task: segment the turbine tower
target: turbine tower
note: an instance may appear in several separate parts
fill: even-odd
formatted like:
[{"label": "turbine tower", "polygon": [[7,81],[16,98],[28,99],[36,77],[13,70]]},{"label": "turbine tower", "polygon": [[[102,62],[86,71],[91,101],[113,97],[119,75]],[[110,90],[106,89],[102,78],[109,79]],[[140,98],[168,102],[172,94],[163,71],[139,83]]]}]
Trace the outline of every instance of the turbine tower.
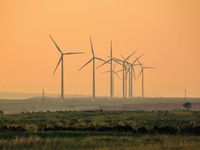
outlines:
[{"label": "turbine tower", "polygon": [[[111,50],[110,50],[110,56],[111,56],[111,59],[110,59],[110,99],[112,99],[114,94],[113,92],[113,87],[114,87],[113,80],[115,80],[113,79],[113,70],[115,69],[113,68],[113,70],[112,70],[112,41],[111,41]],[[115,66],[114,67],[115,67]]]},{"label": "turbine tower", "polygon": [[[144,66],[140,63],[139,59],[138,61],[142,69],[141,70],[139,74],[137,80],[139,77],[141,73],[142,75],[142,99],[144,96],[144,74],[143,73],[144,69],[153,68],[157,68],[155,67],[142,67]],[[136,56],[136,58],[137,58],[137,57]]]},{"label": "turbine tower", "polygon": [[112,90],[113,86],[113,78],[112,80],[113,76],[113,72],[112,65],[114,64],[112,64],[114,60],[116,63],[119,63],[121,66],[122,64],[118,62],[113,59],[112,54],[112,40],[111,40],[110,55],[109,57],[111,58],[99,66],[97,67],[96,68],[96,69],[102,66],[107,63],[110,63],[110,72],[109,70],[110,74],[110,99],[114,98],[113,97],[113,88]]},{"label": "turbine tower", "polygon": [[132,64],[128,63],[129,66],[127,72],[126,71],[126,76],[127,78],[127,73],[129,73],[129,83],[128,81],[129,85],[129,98],[133,97],[132,96],[132,91],[131,93],[132,89],[132,76],[136,77],[135,76],[134,68]]},{"label": "turbine tower", "polygon": [[73,52],[63,53],[57,45],[51,36],[49,35],[52,40],[60,53],[61,53],[61,56],[55,69],[53,73],[53,76],[56,71],[58,66],[59,66],[59,65],[61,61],[61,102],[63,102],[64,98],[64,80],[63,73],[64,75],[63,66],[63,57],[64,55],[77,54],[84,54],[84,52]]},{"label": "turbine tower", "polygon": [[[114,70],[116,65],[116,62],[115,65],[114,64],[112,71],[111,69],[112,73],[112,79],[111,77],[112,81],[112,88],[111,86],[112,94],[112,99],[114,96],[114,74],[116,74],[121,81],[121,79],[118,75],[116,71]],[[109,71],[103,71],[105,72],[101,72],[104,73],[111,72]]]},{"label": "turbine tower", "polygon": [[92,43],[91,36],[90,38],[91,48],[93,56],[89,61],[78,70],[79,71],[88,64],[92,61],[93,61],[93,92],[92,101],[95,101],[95,59],[97,59],[105,62],[106,61],[97,57],[95,57]]}]

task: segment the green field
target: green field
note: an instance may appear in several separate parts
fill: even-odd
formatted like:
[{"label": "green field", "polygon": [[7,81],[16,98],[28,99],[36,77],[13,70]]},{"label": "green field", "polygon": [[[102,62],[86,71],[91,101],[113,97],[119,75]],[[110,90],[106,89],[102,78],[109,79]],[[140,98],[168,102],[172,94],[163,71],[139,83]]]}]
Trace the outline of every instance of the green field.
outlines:
[{"label": "green field", "polygon": [[10,126],[21,126],[27,130],[26,132],[4,132],[0,133],[0,149],[39,149],[47,149],[51,150],[58,149],[84,149],[88,150],[92,149],[101,150],[106,149],[129,150],[134,149],[165,150],[178,149],[183,150],[189,149],[198,150],[200,147],[200,136],[194,136],[182,134],[171,135],[167,134],[140,134],[108,132],[79,132],[61,131],[37,132],[37,128],[53,127],[58,126],[79,128],[92,127],[98,128],[104,126],[114,126],[118,124],[123,125],[127,124],[136,129],[144,125],[147,129],[151,129],[154,125],[158,125],[160,127],[167,125],[178,127],[180,130],[188,127],[199,126],[200,124],[200,111],[154,111],[150,112],[140,111],[92,111],[87,112],[73,111],[58,111],[56,112],[37,112],[31,113],[9,114],[0,115],[1,119],[1,126],[5,125]]},{"label": "green field", "polygon": [[77,132],[76,137],[72,137],[66,134],[66,136],[61,138],[59,137],[53,137],[49,134],[50,137],[43,138],[41,135],[30,136],[28,137],[18,136],[12,139],[0,139],[0,149],[5,150],[11,149],[16,150],[20,149],[21,150],[31,149],[33,150],[38,149],[45,150],[43,149],[52,150],[75,149],[83,150],[84,149],[89,150],[93,149],[98,150],[134,150],[132,149],[139,150],[143,149],[152,150],[189,150],[187,149],[194,150],[198,150],[200,147],[200,137],[192,136],[178,136],[160,135],[150,136],[152,135],[138,136],[134,136],[124,135],[118,136],[102,135],[84,134],[88,136],[83,136]]},{"label": "green field", "polygon": [[[95,149],[99,150],[108,149],[153,149],[157,150],[164,149],[162,150],[175,149],[200,149],[200,136],[185,132],[199,126],[200,126],[200,111],[106,111],[98,110],[98,105],[116,105],[140,103],[167,103],[182,103],[187,101],[194,102],[199,102],[198,98],[194,99],[172,98],[149,98],[143,99],[141,98],[125,99],[116,98],[112,100],[104,98],[97,98],[95,102],[91,102],[91,99],[85,98],[73,98],[65,99],[65,103],[60,103],[60,99],[50,98],[46,98],[44,102],[41,98],[31,98],[33,99],[19,100],[0,100],[0,110],[2,110],[6,113],[0,115],[0,127],[7,126],[16,127],[20,126],[26,130],[25,132],[12,132],[8,130],[0,132],[0,149],[79,149]],[[121,126],[130,126],[137,131],[136,133],[130,132],[99,132],[97,129],[104,127],[109,127],[113,128],[118,125]],[[177,130],[174,134],[159,134],[161,133],[152,134],[149,132],[155,126],[161,127],[169,126]],[[83,128],[95,128],[95,132],[83,131],[50,131],[44,132],[44,128],[50,128],[61,127],[68,128],[72,127],[76,129]],[[145,127],[148,131],[147,133],[143,134],[139,133],[138,128]],[[13,111],[19,111],[19,113],[12,114]],[[38,129],[43,129],[39,133]]]},{"label": "green field", "polygon": [[158,127],[166,126],[179,127],[196,126],[200,126],[200,111],[150,111],[152,112],[144,111],[100,111],[88,111],[84,112],[80,111],[67,111],[45,112],[36,112],[28,113],[30,112],[25,113],[23,112],[19,114],[6,114],[0,115],[1,120],[0,125],[15,126],[20,126],[24,127],[28,131],[37,131],[38,128],[59,126],[68,127],[72,126],[77,128],[80,127],[92,127],[107,126],[126,125],[126,124],[136,129],[140,127],[144,126],[148,129],[150,129],[154,126],[160,126]]}]

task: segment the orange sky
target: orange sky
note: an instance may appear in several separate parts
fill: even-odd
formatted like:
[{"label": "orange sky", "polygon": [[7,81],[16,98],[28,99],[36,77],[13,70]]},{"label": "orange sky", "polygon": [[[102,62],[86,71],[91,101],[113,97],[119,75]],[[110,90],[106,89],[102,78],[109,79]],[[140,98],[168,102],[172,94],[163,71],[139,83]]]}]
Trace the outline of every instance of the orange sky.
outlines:
[{"label": "orange sky", "polygon": [[[135,50],[139,50],[129,60],[133,61],[135,57],[144,53],[144,55],[140,60],[147,66],[154,66],[158,69],[153,69],[145,70],[144,75],[145,91],[146,95],[171,96],[184,96],[184,89],[187,88],[187,96],[192,97],[200,97],[200,29],[200,0],[158,0],[154,1],[144,0],[127,0],[123,1],[117,0],[86,0],[82,1],[62,0],[57,1],[51,0],[46,1],[34,0],[35,1],[28,0],[12,1],[0,0],[0,66],[1,70],[0,83],[0,91],[7,92],[31,92],[29,93],[41,92],[44,88],[46,93],[60,93],[60,78],[61,70],[59,66],[54,76],[52,74],[61,55],[49,37],[50,34],[63,52],[85,52],[85,55],[70,55],[64,57],[64,74],[65,94],[92,94],[92,64],[90,64],[78,72],[78,69],[88,61],[92,56],[89,37],[92,38],[95,55],[103,59],[108,59],[107,55],[110,55],[110,40],[113,40],[113,56],[119,58],[121,53],[125,58]],[[101,72],[110,69],[108,64],[96,70],[96,95],[109,95],[109,74],[101,74]],[[122,81],[115,76],[115,96],[122,95]],[[141,77],[134,84],[134,96],[141,95]],[[136,67],[137,76],[141,67]],[[121,66],[116,66],[116,70],[121,69]],[[98,60],[95,65],[102,64]],[[118,75],[122,78],[122,72]]]}]

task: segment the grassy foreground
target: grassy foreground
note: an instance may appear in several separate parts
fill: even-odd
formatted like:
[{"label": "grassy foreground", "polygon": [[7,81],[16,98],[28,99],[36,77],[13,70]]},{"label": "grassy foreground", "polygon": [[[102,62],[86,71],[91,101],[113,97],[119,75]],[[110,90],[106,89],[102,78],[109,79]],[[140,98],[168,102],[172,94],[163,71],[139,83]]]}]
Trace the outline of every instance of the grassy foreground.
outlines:
[{"label": "grassy foreground", "polygon": [[135,136],[97,136],[77,137],[70,137],[58,138],[56,137],[52,138],[46,137],[48,138],[42,138],[37,135],[26,137],[20,137],[16,136],[15,138],[9,139],[0,139],[0,149],[5,150],[9,149],[16,150],[20,149],[21,150],[31,149],[34,150],[36,149],[41,150],[45,149],[49,150],[74,149],[82,150],[84,149],[89,150],[93,149],[98,150],[111,150],[109,149],[118,150],[139,150],[143,149],[152,150],[188,150],[188,149],[193,150],[198,150],[200,147],[200,137],[190,136],[177,136],[161,135],[157,135],[151,136],[153,135]]},{"label": "grassy foreground", "polygon": [[[45,101],[44,103],[35,101],[14,102],[8,101],[2,103],[1,107],[8,113],[12,110],[24,110],[25,107],[27,111],[15,114],[0,114],[0,129],[4,126],[10,127],[11,126],[20,126],[26,130],[26,132],[13,132],[9,130],[1,131],[0,136],[0,150],[19,150],[35,149],[42,150],[54,150],[73,149],[84,150],[82,149],[91,150],[91,149],[98,150],[111,150],[109,149],[118,150],[139,150],[143,149],[152,150],[191,150],[196,150],[200,149],[200,136],[190,136],[190,134],[179,134],[183,130],[193,128],[200,125],[200,111],[104,111],[100,110],[90,111],[76,111],[72,109],[88,110],[91,108],[96,108],[100,104],[112,104],[111,101],[104,101],[101,103],[97,100],[96,102],[89,105],[83,104],[82,101],[75,100],[68,101],[61,105],[60,103],[52,101]],[[76,131],[72,132],[66,131],[50,132],[38,131],[39,128],[44,129],[50,127],[66,127],[83,128],[92,127],[96,128],[107,127],[113,127],[119,125],[128,125],[135,129],[137,129],[143,126],[149,130],[156,126],[160,127],[169,126],[177,129],[178,130],[177,134],[171,135],[159,134],[154,135],[148,134],[139,134],[108,132],[80,132]],[[76,107],[74,108],[68,107],[72,105]],[[126,103],[131,103],[128,99]]]}]

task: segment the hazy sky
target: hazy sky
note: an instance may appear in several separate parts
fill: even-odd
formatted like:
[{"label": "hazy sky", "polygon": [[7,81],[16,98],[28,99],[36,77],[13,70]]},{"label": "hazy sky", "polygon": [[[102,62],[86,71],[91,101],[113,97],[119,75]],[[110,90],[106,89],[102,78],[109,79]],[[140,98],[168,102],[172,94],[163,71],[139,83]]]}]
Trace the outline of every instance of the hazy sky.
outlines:
[{"label": "hazy sky", "polygon": [[[46,93],[60,93],[61,69],[59,65],[56,74],[52,75],[61,55],[49,37],[50,34],[63,52],[86,52],[82,55],[69,55],[64,57],[64,74],[65,94],[92,94],[92,64],[90,64],[80,71],[77,70],[88,61],[92,56],[90,44],[90,35],[92,39],[94,50],[96,56],[107,60],[110,53],[110,40],[112,40],[114,57],[121,58],[120,54],[126,57],[136,50],[137,51],[130,61],[134,61],[135,57],[144,53],[140,60],[146,66],[154,66],[158,68],[145,70],[144,75],[145,90],[146,96],[184,96],[184,90],[187,89],[187,96],[194,97],[200,97],[200,0],[156,0],[152,1],[148,0],[86,0],[82,1],[74,0],[61,0],[57,1],[53,0],[22,0],[18,1],[12,0],[0,0],[0,67],[1,71],[0,80],[0,91],[7,92],[41,92],[44,88]],[[106,65],[96,70],[96,95],[109,95],[109,91],[110,75],[100,73],[109,70],[110,65]],[[122,95],[122,81],[115,76],[115,95],[118,96]],[[134,84],[134,96],[141,95],[141,77]],[[141,68],[136,66],[136,75],[138,75]],[[118,64],[116,70],[123,69]],[[96,61],[97,66],[102,62]],[[122,72],[118,74],[122,78]]]}]

